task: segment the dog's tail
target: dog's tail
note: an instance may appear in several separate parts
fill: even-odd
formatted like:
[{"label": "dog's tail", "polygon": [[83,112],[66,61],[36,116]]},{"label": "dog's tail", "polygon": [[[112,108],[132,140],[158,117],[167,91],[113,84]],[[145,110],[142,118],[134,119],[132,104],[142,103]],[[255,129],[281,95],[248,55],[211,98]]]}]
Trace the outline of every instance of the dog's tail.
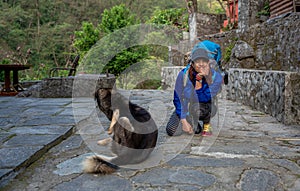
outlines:
[{"label": "dog's tail", "polygon": [[105,160],[104,159],[103,157],[95,155],[96,156],[91,156],[86,158],[83,162],[83,171],[86,173],[92,173],[105,174],[109,174],[115,172],[115,171],[120,168],[118,166],[111,163]]}]

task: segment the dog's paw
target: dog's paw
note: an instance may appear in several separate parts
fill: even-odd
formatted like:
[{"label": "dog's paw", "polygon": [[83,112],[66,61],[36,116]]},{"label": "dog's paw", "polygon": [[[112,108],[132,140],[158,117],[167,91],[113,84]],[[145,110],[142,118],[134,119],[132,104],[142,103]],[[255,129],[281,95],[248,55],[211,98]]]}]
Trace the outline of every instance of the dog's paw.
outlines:
[{"label": "dog's paw", "polygon": [[107,132],[108,135],[111,135],[113,132],[112,128],[109,128]]},{"label": "dog's paw", "polygon": [[113,133],[113,127],[118,120],[119,116],[119,109],[115,109],[117,110],[114,110],[110,126],[107,132],[109,135]]},{"label": "dog's paw", "polygon": [[108,144],[112,141],[112,138],[108,138],[101,140],[96,143],[99,145],[104,146]]},{"label": "dog's paw", "polygon": [[132,132],[134,132],[134,128],[132,124],[131,124],[129,119],[126,117],[120,117],[118,122],[119,122],[120,125],[124,128]]}]

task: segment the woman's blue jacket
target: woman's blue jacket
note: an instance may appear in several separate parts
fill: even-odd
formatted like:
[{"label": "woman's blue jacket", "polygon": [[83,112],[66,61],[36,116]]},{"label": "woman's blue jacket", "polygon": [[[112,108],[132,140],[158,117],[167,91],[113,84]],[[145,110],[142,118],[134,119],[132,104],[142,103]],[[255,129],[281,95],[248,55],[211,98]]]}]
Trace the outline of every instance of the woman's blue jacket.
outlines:
[{"label": "woman's blue jacket", "polygon": [[[174,97],[173,102],[176,109],[176,114],[182,119],[186,118],[187,115],[189,115],[188,110],[189,103],[195,103],[199,102],[203,103],[207,103],[211,102],[212,98],[216,96],[217,94],[221,89],[221,87],[223,79],[220,73],[216,72],[215,70],[211,68],[212,76],[212,84],[210,85],[206,82],[205,77],[202,81],[202,88],[195,90],[194,86],[196,82],[196,80],[192,81],[188,78],[186,74],[189,66],[187,66],[187,67],[181,70],[178,75],[176,80],[174,92]],[[196,76],[196,73],[192,74]]]}]

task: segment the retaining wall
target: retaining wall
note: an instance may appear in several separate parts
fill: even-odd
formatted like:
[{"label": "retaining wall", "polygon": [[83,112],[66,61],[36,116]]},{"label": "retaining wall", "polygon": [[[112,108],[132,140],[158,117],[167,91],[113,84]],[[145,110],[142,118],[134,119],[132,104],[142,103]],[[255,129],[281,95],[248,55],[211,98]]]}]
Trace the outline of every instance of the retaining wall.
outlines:
[{"label": "retaining wall", "polygon": [[266,113],[274,117],[279,121],[285,124],[300,124],[300,74],[295,72],[273,71],[250,70],[240,69],[229,69],[228,99],[240,102],[253,108]]},{"label": "retaining wall", "polygon": [[[222,65],[224,65],[228,68],[241,68],[265,70],[275,70],[296,72],[300,72],[300,27],[299,29],[300,21],[300,13],[290,13],[292,14],[282,15],[279,17],[271,19],[261,24],[252,25],[252,26],[243,31],[233,30],[228,32],[210,35],[205,35],[200,37],[201,40],[207,39],[219,43],[221,47],[223,55]],[[226,56],[230,56],[229,62],[224,59]],[[250,53],[243,56],[244,51]]]},{"label": "retaining wall", "polygon": [[93,97],[95,91],[98,87],[111,89],[115,83],[115,76],[110,74],[108,78],[105,74],[101,75],[91,75],[86,74],[82,75],[66,77],[60,77],[48,78],[43,80],[27,89],[26,91],[22,92],[17,95],[19,97],[27,97],[50,98],[62,98],[83,97]]}]

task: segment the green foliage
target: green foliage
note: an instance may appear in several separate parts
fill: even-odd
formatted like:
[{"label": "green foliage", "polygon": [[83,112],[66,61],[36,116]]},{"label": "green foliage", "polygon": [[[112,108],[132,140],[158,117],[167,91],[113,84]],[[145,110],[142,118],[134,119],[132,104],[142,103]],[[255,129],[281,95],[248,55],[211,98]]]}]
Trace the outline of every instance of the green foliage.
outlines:
[{"label": "green foliage", "polygon": [[115,55],[104,68],[103,70],[106,71],[106,70],[115,75],[118,76],[126,69],[131,65],[132,65],[148,57],[147,48],[146,46],[134,46],[136,47],[131,47]]},{"label": "green foliage", "polygon": [[179,40],[179,35],[178,37],[179,29],[178,31],[174,31],[170,30],[173,28],[166,28],[168,29],[164,29],[157,31],[152,32],[145,36],[144,43],[144,44],[148,44],[148,50],[149,56],[152,56],[165,61],[166,62],[168,62],[169,56],[169,51],[168,47],[163,45],[162,42],[164,42],[170,44],[177,44]]},{"label": "green foliage", "polygon": [[225,48],[224,60],[226,63],[230,61],[231,53],[232,53],[232,49],[233,49],[235,45],[235,41],[231,43]]},{"label": "green foliage", "polygon": [[10,64],[11,62],[12,61],[8,59],[4,59],[0,61],[0,64]]},{"label": "green foliage", "polygon": [[186,10],[187,9],[182,8],[178,9],[172,8],[173,9],[157,10],[155,11],[152,16],[148,22],[151,23],[163,25],[167,25],[177,27],[177,28],[182,30],[183,31],[188,31],[188,14]]},{"label": "green foliage", "polygon": [[98,34],[94,35],[96,29],[92,27],[92,23],[84,27],[89,32],[81,33],[82,37],[75,40],[75,45],[82,47],[80,50],[88,51],[86,57],[85,63],[83,67],[84,72],[93,73],[103,73],[107,71],[117,76],[131,65],[140,61],[148,57],[147,46],[138,46],[139,42],[139,30],[138,26],[132,25],[136,22],[132,13],[122,4],[121,4],[104,11],[101,22],[98,28],[101,34],[106,34],[101,39]]},{"label": "green foliage", "polygon": [[[127,68],[131,65],[136,63],[148,57],[147,47],[143,46],[133,46],[133,44],[138,44],[139,37],[135,34],[138,34],[138,27],[133,27],[131,26],[137,23],[133,14],[131,14],[130,10],[126,8],[124,4],[123,4],[112,7],[110,10],[105,10],[102,15],[102,19],[99,25],[100,29],[106,34],[113,33],[110,40],[105,42],[110,45],[119,46],[121,45],[124,48],[117,52],[112,46],[112,49],[107,49],[103,50],[104,54],[112,56],[111,60],[106,64],[103,70],[113,74],[117,76]],[[115,32],[120,29],[124,32]]]},{"label": "green foliage", "polygon": [[[197,5],[198,3],[198,12],[205,13],[221,14],[225,14],[225,12],[222,8],[220,4],[217,0],[198,0]],[[223,6],[227,3],[222,1],[220,2],[223,2]]]},{"label": "green foliage", "polygon": [[149,57],[149,59],[144,60],[126,69],[117,80],[116,85],[118,87],[125,89],[156,89],[160,88],[161,84],[161,69],[162,67],[167,65],[167,63],[154,57]]},{"label": "green foliage", "polygon": [[83,22],[82,27],[83,28],[79,31],[75,31],[75,35],[74,46],[81,55],[82,56],[89,50],[90,50],[93,45],[99,40],[99,30],[92,25],[94,24],[87,22]]},{"label": "green foliage", "polygon": [[102,13],[102,18],[101,22],[99,26],[102,31],[107,34],[110,33],[114,32],[115,30],[120,29],[127,26],[133,25],[138,23],[135,17],[130,11],[128,8],[126,8],[124,4],[123,4],[112,7],[110,10],[104,10],[103,15]]},{"label": "green foliage", "polygon": [[[28,64],[32,65],[31,69],[20,72],[20,80],[39,79],[48,77],[49,70],[53,67],[66,67],[69,61],[73,59],[75,54],[85,54],[96,40],[100,40],[103,35],[108,35],[125,26],[137,24],[141,21],[146,22],[158,8],[163,9],[180,8],[185,7],[185,2],[176,0],[153,0],[133,1],[111,0],[107,1],[91,0],[86,1],[76,0],[71,1],[63,0],[38,0],[30,3],[24,0],[15,1],[0,1],[0,48],[0,57],[5,58],[7,54],[13,54],[19,46],[24,50],[31,49],[32,52],[28,60]],[[120,43],[135,44],[131,42],[139,38],[130,40],[126,36],[126,40],[122,41],[118,37],[110,41],[111,45],[105,45],[110,49],[103,52],[105,59],[111,57],[110,59],[122,61],[125,54],[121,53],[123,50],[128,51],[135,51],[141,48],[140,53],[144,51],[160,57],[166,57],[164,53],[165,47],[140,47],[137,46],[133,47],[123,46],[119,47]],[[77,42],[74,42],[74,31],[92,33],[85,36],[75,35]],[[108,11],[114,7],[115,12],[112,11],[111,15],[105,16],[104,9]],[[133,58],[147,58],[144,53],[140,57],[132,54]],[[83,26],[83,22],[89,23],[85,29]],[[116,56],[111,52],[117,52],[122,55]],[[102,62],[97,62],[91,63],[92,66]],[[160,48],[163,52],[159,56]],[[97,59],[103,62],[102,57]]]},{"label": "green foliage", "polygon": [[[181,0],[180,1],[176,0],[144,0],[142,1],[126,1],[126,7],[128,7],[131,11],[135,13],[137,19],[138,18],[142,23],[146,23],[150,19],[153,14],[154,11],[159,9],[160,10],[170,9],[175,8],[181,8],[185,7],[185,1]],[[124,1],[120,1],[123,3],[124,3]]]},{"label": "green foliage", "polygon": [[[0,65],[3,64],[9,64],[12,62],[8,59],[4,59],[0,61]],[[0,71],[0,81],[3,82],[4,80],[4,71]]]},{"label": "green foliage", "polygon": [[238,27],[238,21],[233,21],[235,22],[229,22],[226,27],[223,27],[222,30],[223,31],[225,32],[228,31],[235,29],[239,28]]},{"label": "green foliage", "polygon": [[265,3],[263,10],[262,10],[258,12],[257,11],[257,16],[261,16],[262,15],[266,16],[270,16],[270,6],[268,1],[266,2]]}]

